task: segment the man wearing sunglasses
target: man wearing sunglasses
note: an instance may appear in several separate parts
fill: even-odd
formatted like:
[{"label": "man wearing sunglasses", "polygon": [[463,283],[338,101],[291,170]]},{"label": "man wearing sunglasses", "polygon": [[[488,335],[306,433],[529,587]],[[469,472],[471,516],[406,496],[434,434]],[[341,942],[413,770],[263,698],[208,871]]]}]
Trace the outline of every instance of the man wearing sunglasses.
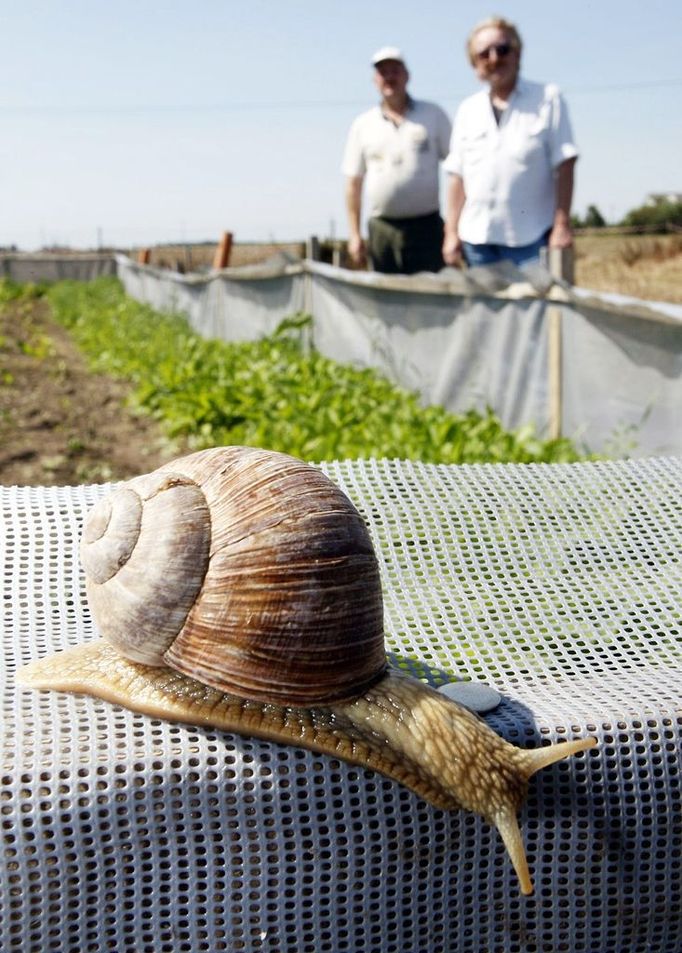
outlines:
[{"label": "man wearing sunglasses", "polygon": [[519,76],[522,42],[515,25],[495,16],[476,26],[468,38],[467,49],[471,64],[487,89],[463,100],[455,117],[449,154],[443,166],[449,174],[443,256],[448,265],[460,265],[463,258],[471,267],[507,259],[520,266],[540,259],[545,246],[567,248],[574,243],[570,223],[574,166],[578,155],[565,102],[555,85],[530,82]]},{"label": "man wearing sunglasses", "polygon": [[[444,265],[442,254],[444,227],[439,208],[439,165],[448,153],[451,125],[447,113],[436,104],[412,98],[407,91],[409,75],[402,52],[394,47],[382,47],[372,58],[374,83],[381,97],[380,104],[356,118],[349,131],[342,166],[346,179],[346,201],[349,225],[348,252],[355,265],[363,266],[368,256],[374,271],[410,274],[422,271],[439,271]],[[361,214],[363,186],[369,206],[368,241],[366,246],[361,233]]]}]

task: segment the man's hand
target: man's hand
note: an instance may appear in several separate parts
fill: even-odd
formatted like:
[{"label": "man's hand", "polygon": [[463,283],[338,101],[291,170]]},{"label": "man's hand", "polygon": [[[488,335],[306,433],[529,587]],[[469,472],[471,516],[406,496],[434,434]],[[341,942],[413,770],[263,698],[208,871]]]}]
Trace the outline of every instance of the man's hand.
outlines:
[{"label": "man's hand", "polygon": [[465,202],[465,194],[462,177],[456,174],[451,174],[448,180],[446,200],[447,209],[442,250],[442,254],[446,265],[453,267],[461,267],[463,263],[462,242],[459,236],[459,221]]},{"label": "man's hand", "polygon": [[556,208],[551,232],[549,238],[549,247],[563,249],[573,247],[573,234],[570,223],[570,211],[573,192],[575,157],[561,162],[556,171]]},{"label": "man's hand", "polygon": [[365,243],[361,235],[357,234],[350,237],[348,243],[348,253],[351,260],[356,266],[361,267],[365,265],[367,260]]},{"label": "man's hand", "polygon": [[561,221],[555,221],[549,236],[549,247],[563,249],[572,247],[574,242],[573,233],[569,223],[561,219]]},{"label": "man's hand", "polygon": [[452,267],[461,267],[463,261],[462,248],[462,243],[457,235],[450,235],[446,234],[443,242],[442,253],[445,264]]},{"label": "man's hand", "polygon": [[347,250],[352,263],[358,267],[364,267],[367,260],[366,247],[361,234],[361,212],[363,181],[363,176],[349,176],[346,180],[346,202],[349,226],[349,236]]}]

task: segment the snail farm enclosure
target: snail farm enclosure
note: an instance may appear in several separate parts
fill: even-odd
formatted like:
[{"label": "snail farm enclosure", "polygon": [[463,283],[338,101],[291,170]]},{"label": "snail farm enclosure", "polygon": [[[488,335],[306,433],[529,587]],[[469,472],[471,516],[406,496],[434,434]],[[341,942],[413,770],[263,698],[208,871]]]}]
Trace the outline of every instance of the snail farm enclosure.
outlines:
[{"label": "snail farm enclosure", "polygon": [[307,260],[288,264],[280,261],[200,275],[183,275],[139,264],[118,256],[118,275],[129,295],[162,311],[176,310],[186,314],[194,330],[205,337],[232,340],[254,339],[275,330],[282,318],[302,310],[313,316],[314,346],[323,354],[343,362],[375,368],[396,384],[418,393],[425,404],[438,404],[457,414],[492,407],[507,429],[533,424],[539,434],[564,435],[606,456],[682,454],[682,305],[649,302],[557,284],[542,266],[518,270],[509,263],[466,270],[445,269],[437,275],[398,276],[354,272]]},{"label": "snail farm enclosure", "polygon": [[457,290],[422,277],[408,285],[373,275],[345,277],[324,265],[281,263],[210,276],[179,276],[118,259],[118,272],[129,293],[164,310],[177,308],[207,337],[259,336],[297,309],[313,312],[315,345],[343,359],[378,366],[394,379],[453,409],[491,403],[510,427],[526,423],[584,432],[596,450],[615,434],[635,436],[638,458],[577,464],[445,466],[394,460],[336,461],[319,467],[357,507],[376,551],[383,595],[386,648],[393,666],[438,689],[454,679],[494,685],[502,702],[480,718],[497,734],[521,750],[591,738],[596,745],[533,775],[519,821],[535,893],[525,897],[495,826],[470,811],[440,809],[370,767],[275,740],[147,715],[86,695],[22,687],[18,670],[28,663],[96,639],[78,548],[86,515],[113,487],[0,487],[3,558],[2,875],[0,879],[0,951],[80,953],[108,950],[135,953],[556,953],[678,953],[682,948],[682,576],[680,572],[682,448],[679,426],[682,316],[675,309],[645,305],[620,315],[621,302],[557,288],[549,297],[495,285],[493,273]]},{"label": "snail farm enclosure", "polygon": [[184,312],[194,331],[205,337],[232,341],[253,340],[273,332],[283,318],[302,311],[313,315],[314,345],[321,354],[345,363],[375,368],[397,385],[418,393],[425,404],[439,404],[455,414],[492,407],[506,429],[514,429],[532,424],[540,435],[563,435],[607,457],[682,454],[682,305],[645,301],[613,294],[599,293],[559,283],[542,267],[517,270],[508,263],[461,271],[447,268],[437,275],[392,276],[366,272],[358,273],[308,260],[289,261],[281,255],[266,263],[198,274],[182,274],[137,263],[124,256],[95,255],[68,258],[0,256],[0,273],[19,281],[86,280],[116,272],[128,295],[163,312]]}]

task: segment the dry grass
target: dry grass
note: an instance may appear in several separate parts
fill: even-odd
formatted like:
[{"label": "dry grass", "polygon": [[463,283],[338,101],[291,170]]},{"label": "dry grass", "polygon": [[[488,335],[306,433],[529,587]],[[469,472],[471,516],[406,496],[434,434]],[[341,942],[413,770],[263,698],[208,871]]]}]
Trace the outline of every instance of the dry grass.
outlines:
[{"label": "dry grass", "polygon": [[[627,235],[596,231],[579,234],[576,239],[575,281],[578,286],[601,291],[615,292],[643,299],[682,303],[682,235]],[[167,267],[186,272],[207,270],[212,266],[216,248],[214,243],[197,245],[159,246],[151,249],[151,263],[161,267]],[[304,241],[278,244],[234,243],[229,265],[238,266],[261,263],[279,252],[302,257],[305,253]],[[130,253],[135,258],[136,249]]]},{"label": "dry grass", "polygon": [[620,235],[609,233],[588,233],[576,236],[575,282],[578,286],[601,291],[614,292],[643,299],[682,303],[682,235]]},{"label": "dry grass", "polygon": [[[151,264],[160,267],[172,268],[184,272],[197,272],[212,268],[217,245],[212,243],[173,245],[158,246],[151,248]],[[261,263],[279,253],[302,257],[305,253],[305,242],[300,242],[267,244],[253,243],[236,243],[232,246],[229,267],[236,267]],[[134,249],[130,254],[135,258],[137,253]]]}]

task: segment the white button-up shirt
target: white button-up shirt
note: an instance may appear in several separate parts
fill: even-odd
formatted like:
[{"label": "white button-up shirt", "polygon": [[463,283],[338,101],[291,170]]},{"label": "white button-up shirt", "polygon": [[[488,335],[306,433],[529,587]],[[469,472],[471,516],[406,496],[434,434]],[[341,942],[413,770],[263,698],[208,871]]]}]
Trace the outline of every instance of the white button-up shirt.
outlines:
[{"label": "white button-up shirt", "polygon": [[380,106],[375,107],[357,117],[350,127],[342,164],[343,175],[355,177],[364,176],[369,215],[407,218],[429,214],[439,210],[439,163],[448,153],[451,126],[449,118],[442,108],[433,103],[412,99],[401,124],[396,124],[383,113]]},{"label": "white button-up shirt", "polygon": [[533,243],[552,227],[555,209],[555,170],[562,162],[578,155],[565,102],[556,85],[535,83],[520,78],[497,125],[488,90],[470,96],[462,102],[455,116],[449,154],[444,164],[445,170],[462,178],[466,198],[459,222],[459,237],[464,241],[476,244],[497,244],[516,247]]}]

